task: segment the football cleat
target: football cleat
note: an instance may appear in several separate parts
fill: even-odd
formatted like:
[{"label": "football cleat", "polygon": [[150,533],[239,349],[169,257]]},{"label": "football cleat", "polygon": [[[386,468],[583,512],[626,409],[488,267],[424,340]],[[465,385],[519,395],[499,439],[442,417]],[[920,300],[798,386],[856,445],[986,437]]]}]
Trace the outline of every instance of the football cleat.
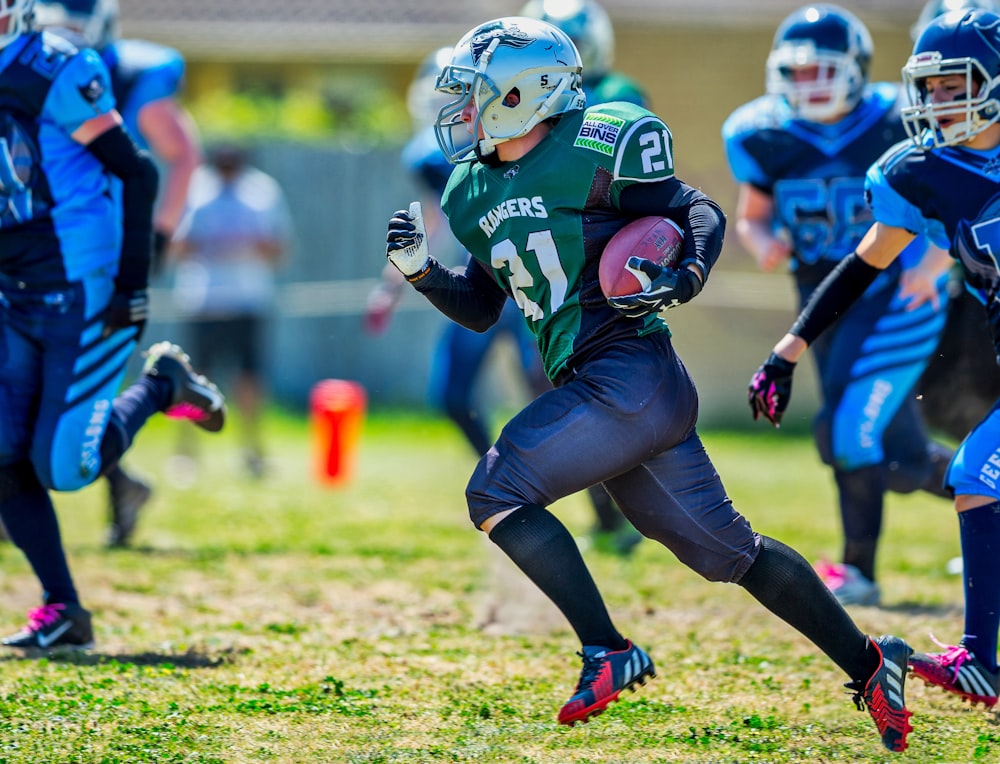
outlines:
[{"label": "football cleat", "polygon": [[112,521],[108,531],[108,546],[113,547],[124,547],[128,545],[136,526],[140,510],[151,499],[152,489],[148,484],[119,470],[118,474],[113,480],[109,480]]},{"label": "football cleat", "polygon": [[948,692],[956,694],[973,705],[981,703],[989,709],[997,704],[1000,684],[1000,671],[991,671],[963,645],[953,646],[943,645],[934,638],[934,642],[945,650],[940,653],[915,653],[910,657],[909,664],[914,674],[928,684],[939,687]]},{"label": "football cleat", "polygon": [[655,667],[648,655],[629,641],[625,649],[613,652],[602,646],[584,646],[579,654],[583,660],[581,676],[573,696],[567,701],[558,714],[559,723],[573,726],[577,721],[587,722],[590,717],[601,714],[610,703],[618,700],[621,691],[628,688],[634,692],[636,683],[644,686],[646,678],[655,678]]},{"label": "football cleat", "polygon": [[216,385],[203,376],[194,372],[187,354],[178,346],[166,340],[152,345],[146,352],[146,361],[143,368],[143,375],[167,379],[172,384],[172,397],[164,412],[169,417],[188,420],[207,431],[214,432],[221,430],[225,420],[225,400]]},{"label": "football cleat", "polygon": [[90,612],[78,604],[51,603],[32,610],[28,613],[28,624],[19,632],[0,641],[3,645],[14,648],[46,650],[56,648],[91,649],[94,645]]},{"label": "football cleat", "polygon": [[894,636],[882,636],[870,639],[880,656],[880,664],[868,681],[857,680],[844,685],[854,692],[853,701],[859,710],[867,710],[877,727],[883,744],[889,751],[902,752],[907,748],[907,734],[913,730],[909,720],[912,714],[905,706],[904,688],[908,661],[913,651],[902,639]]},{"label": "football cleat", "polygon": [[857,567],[847,564],[836,564],[823,560],[814,566],[817,573],[823,582],[832,593],[841,605],[858,605],[877,606],[880,602],[880,589],[878,585],[863,575]]}]

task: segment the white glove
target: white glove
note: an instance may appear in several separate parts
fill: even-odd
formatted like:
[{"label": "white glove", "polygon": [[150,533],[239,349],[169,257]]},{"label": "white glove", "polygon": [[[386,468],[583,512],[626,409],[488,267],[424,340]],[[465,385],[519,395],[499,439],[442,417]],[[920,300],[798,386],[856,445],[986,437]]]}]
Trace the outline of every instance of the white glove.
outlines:
[{"label": "white glove", "polygon": [[430,270],[430,258],[420,202],[411,202],[409,211],[403,210],[395,212],[388,225],[386,256],[391,263],[411,282],[419,280]]}]

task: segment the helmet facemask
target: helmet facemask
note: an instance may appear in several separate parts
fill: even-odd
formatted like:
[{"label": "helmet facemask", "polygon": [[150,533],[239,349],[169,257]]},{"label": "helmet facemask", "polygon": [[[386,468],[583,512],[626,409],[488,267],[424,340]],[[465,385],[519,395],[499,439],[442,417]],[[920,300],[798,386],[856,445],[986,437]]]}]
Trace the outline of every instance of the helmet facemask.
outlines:
[{"label": "helmet facemask", "polygon": [[0,21],[6,20],[6,29],[0,35],[0,49],[7,46],[19,36],[30,30],[33,14],[32,7],[35,0],[0,0]]},{"label": "helmet facemask", "polygon": [[[855,56],[843,52],[818,49],[811,39],[784,41],[770,53],[767,62],[767,93],[784,97],[796,117],[806,120],[820,122],[835,119],[853,110],[861,98],[866,78]],[[795,71],[807,67],[815,67],[818,75],[812,80],[796,80]]]},{"label": "helmet facemask", "polygon": [[[966,142],[1000,119],[1000,103],[996,95],[1000,82],[1000,77],[992,79],[979,61],[973,58],[943,59],[938,51],[912,55],[903,69],[903,78],[911,105],[903,109],[901,114],[905,129],[919,148],[955,145]],[[934,104],[926,87],[927,77],[940,77],[956,75],[965,78],[965,91],[953,100]]]}]

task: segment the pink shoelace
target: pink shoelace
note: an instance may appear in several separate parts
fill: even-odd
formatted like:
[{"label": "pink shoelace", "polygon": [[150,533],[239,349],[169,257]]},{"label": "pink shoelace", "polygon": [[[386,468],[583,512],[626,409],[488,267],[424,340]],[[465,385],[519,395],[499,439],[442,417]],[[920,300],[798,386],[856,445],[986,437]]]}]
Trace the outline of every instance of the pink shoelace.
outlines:
[{"label": "pink shoelace", "polygon": [[32,632],[37,632],[46,626],[58,621],[61,616],[61,611],[65,609],[65,605],[58,603],[41,606],[28,612],[28,629]]},{"label": "pink shoelace", "polygon": [[957,672],[965,662],[969,661],[970,653],[963,645],[951,646],[941,642],[931,633],[929,638],[944,651],[939,654],[934,654],[930,656],[943,667],[953,668]]},{"label": "pink shoelace", "polygon": [[829,589],[833,590],[844,584],[846,577],[846,573],[843,565],[832,563],[826,560],[822,560],[815,565],[815,569],[818,575],[823,582]]}]

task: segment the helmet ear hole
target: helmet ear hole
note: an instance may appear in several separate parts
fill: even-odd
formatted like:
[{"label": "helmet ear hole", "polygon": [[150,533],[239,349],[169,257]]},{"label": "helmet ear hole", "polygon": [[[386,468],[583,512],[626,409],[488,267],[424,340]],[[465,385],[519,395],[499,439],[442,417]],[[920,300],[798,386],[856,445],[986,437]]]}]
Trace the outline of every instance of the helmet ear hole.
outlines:
[{"label": "helmet ear hole", "polygon": [[519,88],[512,88],[507,94],[502,101],[502,105],[509,108],[515,108],[519,105],[521,100]]}]

